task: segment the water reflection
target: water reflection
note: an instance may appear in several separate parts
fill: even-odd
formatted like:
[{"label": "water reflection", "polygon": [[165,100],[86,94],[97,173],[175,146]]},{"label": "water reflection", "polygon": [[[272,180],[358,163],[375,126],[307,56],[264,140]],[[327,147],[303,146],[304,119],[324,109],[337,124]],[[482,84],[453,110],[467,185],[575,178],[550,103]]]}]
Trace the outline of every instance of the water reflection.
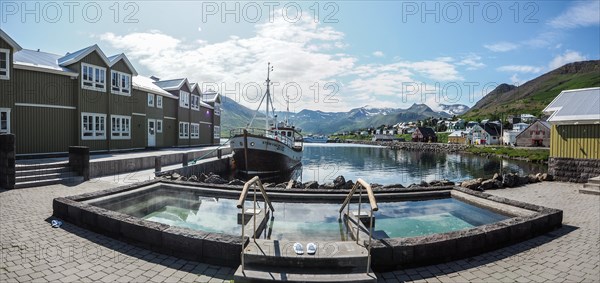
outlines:
[{"label": "water reflection", "polygon": [[447,153],[393,150],[381,147],[339,144],[325,144],[321,145],[305,145],[302,163],[301,182],[316,181],[320,183],[331,182],[336,176],[343,175],[347,180],[361,178],[373,183],[389,184],[394,183],[408,184],[443,179],[447,179],[455,182],[475,178],[491,178],[495,172],[512,172],[523,174],[546,172],[548,168],[544,165],[514,160],[504,160],[493,157],[489,158],[470,154]]}]

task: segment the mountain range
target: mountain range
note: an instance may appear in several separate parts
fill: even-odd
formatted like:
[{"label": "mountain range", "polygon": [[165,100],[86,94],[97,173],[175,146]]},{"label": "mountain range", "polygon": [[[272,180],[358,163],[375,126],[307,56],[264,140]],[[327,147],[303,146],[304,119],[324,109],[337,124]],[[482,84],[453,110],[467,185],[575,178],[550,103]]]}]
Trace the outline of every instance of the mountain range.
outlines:
[{"label": "mountain range", "polygon": [[[302,128],[304,133],[324,134],[370,127],[377,127],[381,125],[391,125],[403,122],[422,120],[430,117],[447,118],[455,115],[470,120],[490,118],[491,115],[502,113],[507,114],[527,114],[540,115],[543,108],[553,100],[562,90],[600,86],[600,60],[570,63],[542,75],[519,86],[507,84],[501,84],[482,98],[471,108],[461,104],[439,104],[436,111],[424,104],[414,104],[407,109],[393,108],[379,108],[367,106],[356,108],[346,112],[328,112],[305,109],[297,113],[277,112],[279,120],[287,118],[298,127]],[[245,126],[252,118],[254,111],[227,97],[222,97],[222,133],[226,135],[230,129]]]},{"label": "mountain range", "polygon": [[600,86],[600,60],[593,60],[570,63],[544,74],[521,85],[517,86],[506,84],[501,84],[481,99],[468,111],[462,117],[471,120],[478,118],[488,117],[493,114],[531,114],[536,116],[540,115],[542,110],[563,90],[572,89],[594,87]]},{"label": "mountain range", "polygon": [[[439,105],[440,111],[435,111],[425,104],[414,104],[407,109],[395,108],[379,108],[367,106],[356,108],[346,112],[327,112],[316,110],[310,110],[304,109],[297,113],[288,112],[276,112],[279,120],[283,120],[287,117],[291,123],[302,129],[304,133],[321,134],[331,134],[335,132],[354,130],[361,128],[373,127],[377,127],[381,125],[392,125],[401,122],[405,122],[426,119],[431,117],[440,118],[448,118],[453,116],[462,114],[470,108],[466,105],[458,104],[447,105],[443,104]],[[238,127],[244,127],[251,119],[255,111],[239,104],[230,98],[222,97],[222,129],[227,130]]]}]

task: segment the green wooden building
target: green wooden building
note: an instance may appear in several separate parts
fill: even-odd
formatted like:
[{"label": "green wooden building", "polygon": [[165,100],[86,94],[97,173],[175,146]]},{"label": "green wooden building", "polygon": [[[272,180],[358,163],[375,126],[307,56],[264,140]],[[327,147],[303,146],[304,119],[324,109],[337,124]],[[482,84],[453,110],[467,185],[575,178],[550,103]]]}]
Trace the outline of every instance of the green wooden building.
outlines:
[{"label": "green wooden building", "polygon": [[219,143],[220,117],[219,93],[202,93],[197,83],[189,83],[187,79],[165,80],[140,76],[125,54],[119,54],[107,57],[96,44],[74,52],[61,55],[34,50],[24,49],[2,30],[0,30],[0,133],[13,133],[16,137],[17,155],[26,155],[66,153],[71,145],[88,146],[92,152],[128,150],[158,147],[186,147],[212,145]]}]

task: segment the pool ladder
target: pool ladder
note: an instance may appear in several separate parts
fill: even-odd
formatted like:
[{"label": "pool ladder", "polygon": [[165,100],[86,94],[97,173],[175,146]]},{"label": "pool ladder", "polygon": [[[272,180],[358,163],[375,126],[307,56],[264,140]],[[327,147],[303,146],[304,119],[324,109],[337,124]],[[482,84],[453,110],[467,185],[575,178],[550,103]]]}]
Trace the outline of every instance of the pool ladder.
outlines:
[{"label": "pool ladder", "polygon": [[[356,190],[359,190],[359,198],[357,220],[359,224],[361,215],[362,193],[363,189],[366,190],[368,197],[370,206],[369,221],[369,228],[368,233],[369,237],[369,241],[367,249],[368,250],[367,269],[366,273],[369,274],[370,270],[371,257],[371,253],[373,225],[373,212],[378,210],[377,203],[370,184],[359,178],[350,191],[344,201],[340,209],[339,208],[340,217],[345,208],[347,209],[347,217],[350,217],[350,207],[349,205]],[[355,238],[358,245],[360,245],[359,240],[360,228],[359,230],[357,226]]]},{"label": "pool ladder", "polygon": [[274,212],[274,208],[259,177],[255,176],[250,180],[245,183],[237,204],[237,208],[242,210],[241,220],[242,220],[241,230],[242,230],[241,236],[242,240],[241,263],[242,273],[244,270],[245,263],[244,265],[245,233],[245,201],[249,192],[251,185],[253,189],[253,240],[256,244],[256,223],[257,215],[256,211],[257,207],[257,187],[262,195],[265,204],[264,214],[266,218],[267,212],[266,208],[267,204],[271,212]]}]

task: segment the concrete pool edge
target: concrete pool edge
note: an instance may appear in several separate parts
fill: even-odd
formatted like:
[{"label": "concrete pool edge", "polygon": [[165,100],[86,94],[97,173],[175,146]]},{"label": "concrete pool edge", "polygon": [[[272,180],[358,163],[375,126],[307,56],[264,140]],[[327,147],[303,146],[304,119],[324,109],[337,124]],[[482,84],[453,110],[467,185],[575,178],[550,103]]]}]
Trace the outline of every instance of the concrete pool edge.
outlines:
[{"label": "concrete pool edge", "polygon": [[[411,188],[387,189],[381,192],[376,192],[378,199],[392,198],[397,199],[398,195],[406,194],[410,195],[409,199],[415,199],[449,197],[452,190],[478,198],[535,212],[530,215],[513,217],[502,221],[465,230],[427,236],[407,238],[393,238],[374,241],[372,268],[376,270],[387,270],[419,265],[425,265],[459,259],[507,246],[536,236],[562,226],[562,211],[507,199],[458,187],[451,188],[440,187],[436,188]],[[163,184],[169,186],[190,186],[190,182],[168,181],[157,179],[95,192],[53,199],[54,216],[86,229],[145,248],[165,254],[206,263],[236,267],[240,262],[242,240],[240,236],[206,232],[176,227],[145,220],[117,212],[101,208],[88,203],[89,200],[124,193],[146,187],[152,188]],[[222,192],[227,191],[230,196],[239,196],[240,186],[199,184],[194,182],[191,191],[200,188]],[[319,192],[311,197],[322,201],[342,199],[345,195],[344,191],[319,190]],[[288,199],[299,196],[290,190],[270,188],[270,192]],[[316,190],[304,190],[305,200]],[[248,242],[248,238],[244,238],[244,246]]]},{"label": "concrete pool edge", "polygon": [[[508,199],[459,187],[455,187],[454,190],[471,196],[495,202],[504,205],[512,206],[534,212],[528,215],[517,216],[497,222],[468,229],[433,235],[405,238],[399,238],[379,239],[372,245],[373,269],[379,271],[392,270],[402,268],[428,265],[451,261],[469,257],[511,245],[549,232],[562,226],[563,212],[559,210]],[[481,202],[469,202],[480,206]]]}]

